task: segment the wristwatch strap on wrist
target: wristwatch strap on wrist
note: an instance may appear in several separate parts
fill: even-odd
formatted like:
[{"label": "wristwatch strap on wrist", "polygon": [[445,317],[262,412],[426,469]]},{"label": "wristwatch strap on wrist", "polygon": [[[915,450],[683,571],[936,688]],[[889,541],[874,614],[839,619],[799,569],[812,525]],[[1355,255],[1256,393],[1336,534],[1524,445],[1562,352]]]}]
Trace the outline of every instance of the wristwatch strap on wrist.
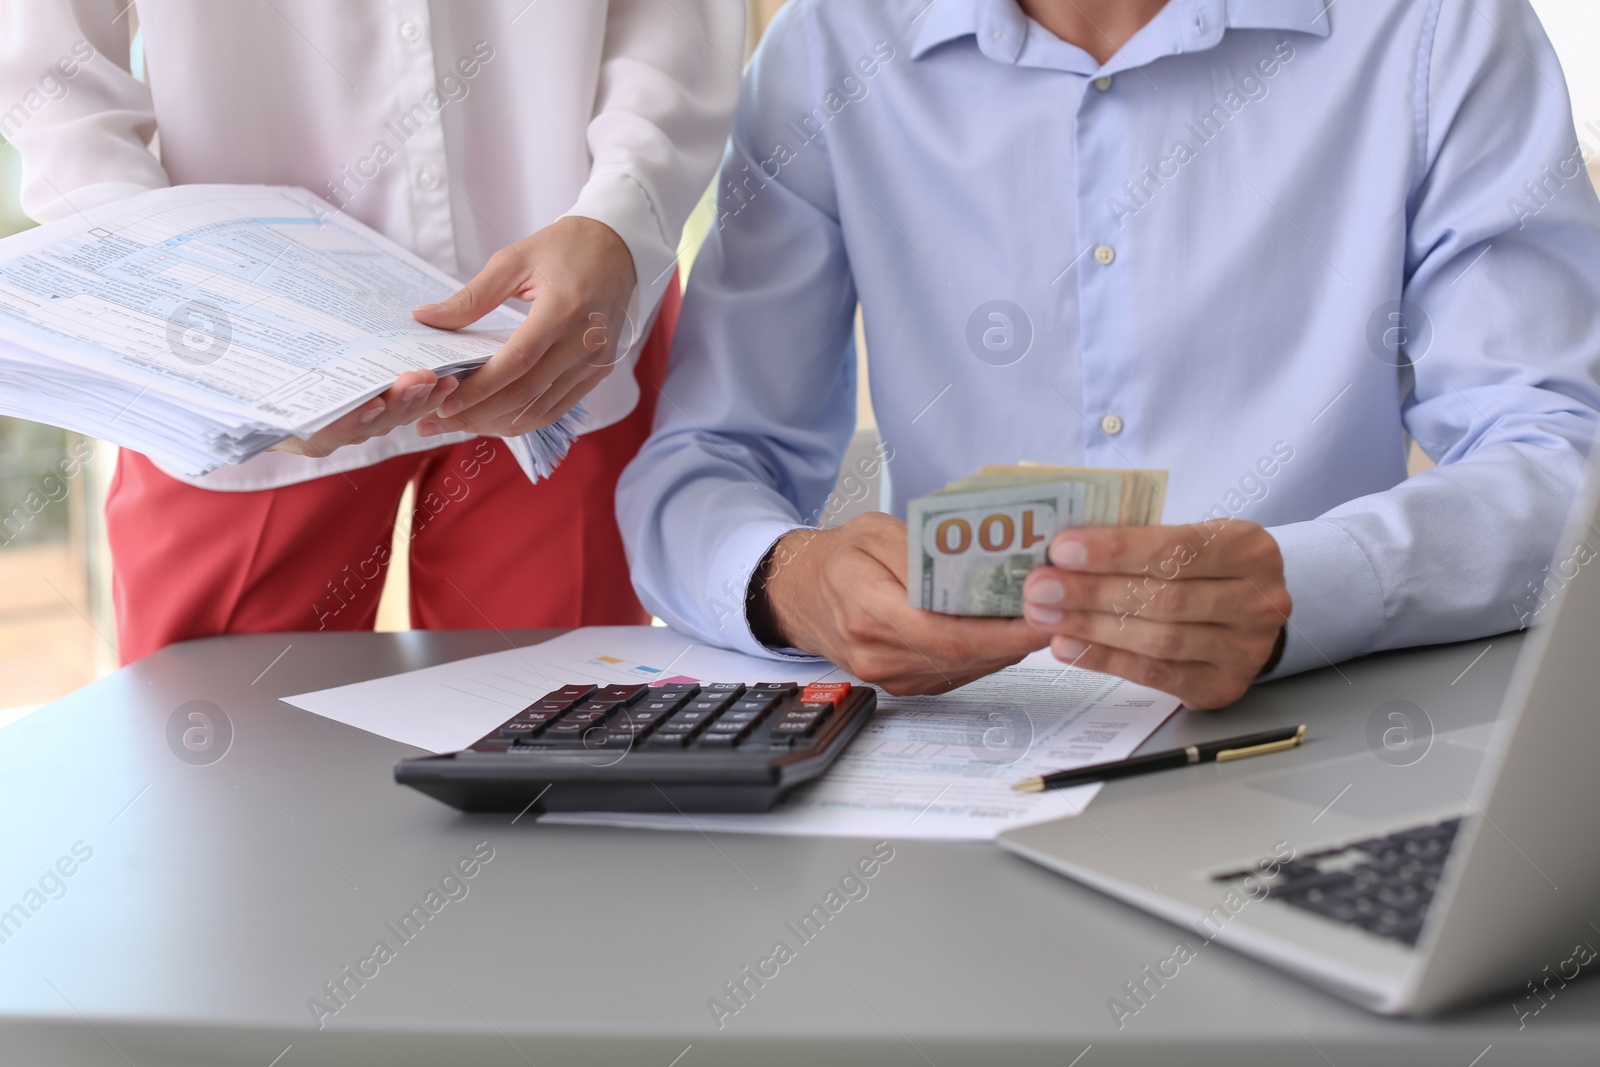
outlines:
[{"label": "wristwatch strap on wrist", "polygon": [[1258,678],[1271,673],[1277,666],[1281,660],[1284,653],[1286,644],[1287,626],[1281,627],[1272,651],[1266,662],[1257,674]]}]

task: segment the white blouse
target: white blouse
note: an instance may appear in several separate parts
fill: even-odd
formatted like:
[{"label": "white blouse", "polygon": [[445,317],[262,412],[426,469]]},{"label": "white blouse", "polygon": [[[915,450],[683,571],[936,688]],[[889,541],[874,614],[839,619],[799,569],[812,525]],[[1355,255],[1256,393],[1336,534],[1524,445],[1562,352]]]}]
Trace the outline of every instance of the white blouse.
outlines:
[{"label": "white blouse", "polygon": [[[147,189],[182,183],[257,183],[305,186],[464,282],[497,250],[568,214],[593,218],[616,230],[632,253],[639,283],[629,314],[641,326],[631,352],[587,399],[590,430],[615,422],[632,410],[640,394],[632,371],[644,330],[671,275],[681,228],[715,171],[738,95],[745,26],[741,0],[139,0],[0,0],[0,129],[22,156],[22,207],[31,218],[46,222]],[[284,485],[473,437],[464,433],[422,439],[407,427],[320,460],[274,452],[190,481],[210,489],[247,490]],[[129,72],[134,19],[144,35],[145,81]]]}]

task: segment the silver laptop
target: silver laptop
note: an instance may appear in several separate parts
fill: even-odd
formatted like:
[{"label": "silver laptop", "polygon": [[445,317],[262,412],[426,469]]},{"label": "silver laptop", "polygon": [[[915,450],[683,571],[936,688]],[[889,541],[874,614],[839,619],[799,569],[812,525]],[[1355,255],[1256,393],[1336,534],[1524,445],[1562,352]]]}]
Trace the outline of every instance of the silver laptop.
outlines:
[{"label": "silver laptop", "polygon": [[[1593,836],[1600,805],[1600,574],[1596,477],[1575,512],[1557,560],[1577,575],[1540,611],[1522,648],[1496,723],[1438,734],[1426,756],[1395,774],[1369,753],[1317,760],[1309,748],[1291,772],[1259,760],[1260,769],[1188,790],[1092,805],[1089,818],[1067,818],[1002,834],[1001,846],[1184,927],[1194,937],[1230,946],[1356,1003],[1385,1014],[1428,1014],[1507,989],[1526,994],[1575,976],[1600,940],[1600,850]],[[1318,809],[1347,785],[1346,797],[1320,813]]]}]

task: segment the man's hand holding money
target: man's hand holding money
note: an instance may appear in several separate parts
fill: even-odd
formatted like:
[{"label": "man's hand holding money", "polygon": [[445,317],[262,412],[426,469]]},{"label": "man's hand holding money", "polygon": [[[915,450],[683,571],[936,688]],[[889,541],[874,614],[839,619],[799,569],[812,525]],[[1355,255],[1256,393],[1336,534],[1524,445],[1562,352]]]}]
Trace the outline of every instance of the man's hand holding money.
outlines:
[{"label": "man's hand holding money", "polygon": [[774,647],[792,647],[824,656],[841,668],[896,695],[942,693],[992,673],[1047,645],[1052,637],[1021,618],[979,618],[940,614],[910,606],[907,593],[907,524],[882,513],[867,513],[835,529],[801,529],[788,534],[774,546],[751,602],[750,620],[757,638]]},{"label": "man's hand holding money", "polygon": [[1160,526],[1167,472],[1024,465],[993,466],[909,502],[909,524],[872,512],[836,529],[795,531],[777,542],[752,587],[750,625],[763,643],[813,652],[894,694],[944,692],[1016,662],[1047,643],[1063,662],[1115,675],[1173,694],[1194,710],[1218,708],[1236,701],[1281,656],[1291,605],[1277,542],[1262,526],[1246,521],[1213,518],[1190,526]]},{"label": "man's hand holding money", "polygon": [[1033,569],[1023,585],[1024,618],[1042,634],[1050,635],[1053,655],[1067,663],[1123,677],[1179,697],[1190,708],[1201,710],[1225,706],[1242,697],[1252,682],[1279,654],[1291,606],[1277,542],[1262,526],[1241,520],[1214,520],[1190,526],[1102,527],[1064,530],[1050,544],[1049,565]]}]

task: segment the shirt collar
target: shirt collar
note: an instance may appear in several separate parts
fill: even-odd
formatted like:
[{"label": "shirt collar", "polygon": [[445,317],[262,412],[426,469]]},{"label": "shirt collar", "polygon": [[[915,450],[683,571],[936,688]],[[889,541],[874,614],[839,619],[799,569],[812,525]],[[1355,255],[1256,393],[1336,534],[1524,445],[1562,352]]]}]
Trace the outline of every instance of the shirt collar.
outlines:
[{"label": "shirt collar", "polygon": [[[1170,0],[1162,15],[1176,17],[1179,37],[1174,52],[1200,51],[1217,45],[1226,29],[1280,29],[1327,37],[1332,30],[1325,0]],[[1015,63],[1027,38],[1029,21],[1015,0],[932,0],[920,18],[911,55],[914,61],[940,45],[965,36],[974,36],[983,52],[998,61]]]}]

